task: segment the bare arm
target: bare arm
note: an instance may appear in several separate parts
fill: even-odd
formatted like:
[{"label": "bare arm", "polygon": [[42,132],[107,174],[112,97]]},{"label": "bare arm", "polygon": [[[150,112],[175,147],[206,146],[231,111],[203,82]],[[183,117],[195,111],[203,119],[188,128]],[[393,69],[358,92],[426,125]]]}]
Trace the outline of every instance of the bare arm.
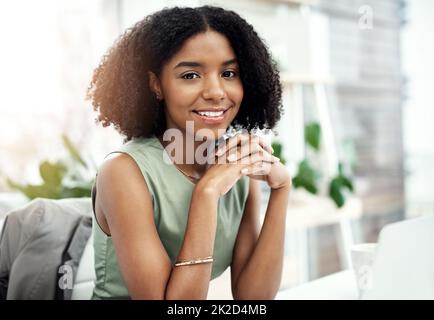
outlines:
[{"label": "bare arm", "polygon": [[251,179],[249,195],[246,205],[245,212],[240,227],[234,251],[233,262],[231,267],[232,283],[232,292],[235,299],[274,299],[275,296],[280,286],[283,262],[285,230],[286,213],[288,202],[290,186],[285,186],[278,189],[272,189],[267,207],[265,219],[260,234],[259,229],[260,188],[259,182]]},{"label": "bare arm", "polygon": [[[101,207],[111,235],[121,272],[130,295],[134,299],[206,299],[211,275],[212,263],[172,268],[170,260],[162,244],[155,226],[152,199],[146,184],[140,171],[133,159],[124,154],[117,154],[105,162],[99,171],[97,183],[97,202]],[[217,197],[214,192],[198,184],[192,196],[184,241],[180,251],[179,258],[188,259],[212,255],[217,222]]]},{"label": "bare arm", "polygon": [[[98,182],[97,204],[101,202],[101,210],[106,221],[115,249],[120,269],[131,297],[141,299],[206,299],[211,277],[212,263],[185,266],[173,268],[170,260],[162,244],[155,226],[152,201],[148,188],[139,168],[133,159],[124,153],[106,161],[99,172]],[[250,166],[254,166],[265,161],[270,161],[270,155],[262,152],[258,157],[250,158],[247,164],[216,163],[210,166],[195,187],[192,195],[184,238],[178,257],[180,259],[192,259],[210,256],[213,252],[217,222],[217,207],[218,199],[229,191],[242,175],[241,169]],[[279,203],[284,199],[276,195],[272,205],[267,209],[277,212],[274,202]],[[244,271],[237,281],[241,285],[245,283]],[[247,263],[246,268],[250,274],[251,265]],[[257,248],[253,255],[252,259],[257,260],[256,255]],[[262,248],[258,251],[267,250]]]},{"label": "bare arm", "polygon": [[[210,190],[197,185],[193,193],[189,213],[185,236],[179,255],[180,260],[186,260],[205,257],[213,255],[213,250],[217,224],[217,196]],[[206,299],[211,278],[212,263],[201,264],[177,267],[173,269],[167,288],[166,299]]]},{"label": "bare arm", "polygon": [[[164,299],[165,287],[171,271],[171,265],[170,260],[159,238],[154,222],[152,200],[146,184],[140,171],[133,159],[124,154],[115,154],[115,156],[110,156],[99,169],[97,181],[97,199],[96,203],[97,217],[101,219],[99,224],[104,225],[104,219],[111,236],[120,270],[129,293],[132,299]],[[98,207],[103,216],[98,217]]]}]

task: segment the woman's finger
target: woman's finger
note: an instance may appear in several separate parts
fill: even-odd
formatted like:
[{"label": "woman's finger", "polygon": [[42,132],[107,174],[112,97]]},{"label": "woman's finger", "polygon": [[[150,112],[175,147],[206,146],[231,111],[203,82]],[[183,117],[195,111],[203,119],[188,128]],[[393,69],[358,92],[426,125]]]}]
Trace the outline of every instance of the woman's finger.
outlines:
[{"label": "woman's finger", "polygon": [[255,163],[245,167],[240,171],[242,175],[249,175],[253,174],[258,175],[268,175],[271,170],[272,163],[264,161],[259,161]]},{"label": "woman's finger", "polygon": [[246,157],[241,158],[239,162],[242,164],[251,164],[255,163],[259,161],[263,161],[272,163],[280,161],[280,159],[272,155],[268,152],[264,150],[261,147],[261,149],[254,153]]},{"label": "woman's finger", "polygon": [[249,141],[249,135],[244,133],[240,133],[226,140],[222,145],[217,148],[216,152],[216,156],[221,156],[228,152],[230,150],[234,148],[237,148],[239,144],[244,142]]},{"label": "woman's finger", "polygon": [[239,147],[232,149],[223,156],[227,156],[227,160],[230,162],[234,162],[245,157],[247,157],[253,155],[253,154],[258,152],[263,151],[263,149],[259,144],[255,143],[247,143],[249,142],[241,144]]},{"label": "woman's finger", "polygon": [[266,150],[265,150],[258,144],[255,143],[251,144],[247,144],[242,146],[233,153],[232,153],[228,156],[227,160],[232,163],[236,162],[241,161],[241,163],[248,163],[249,160],[246,158],[251,157],[264,156],[267,162],[268,161],[273,162],[280,161],[280,159],[279,158],[272,155]]},{"label": "woman's finger", "polygon": [[[222,155],[220,150],[219,155],[221,156],[217,156],[217,162],[221,164],[222,163],[226,163],[226,160],[230,162],[234,162],[259,152],[268,152],[273,151],[271,147],[264,141],[258,136],[250,135],[244,135],[240,134],[238,138],[230,140],[224,147],[226,148],[226,152]],[[277,157],[273,157],[273,162],[280,160]]]},{"label": "woman's finger", "polygon": [[[280,161],[279,158],[272,155],[268,152],[258,145],[254,152],[249,154],[249,150],[245,151],[241,151],[241,154],[247,154],[246,156],[238,155],[239,151],[230,155],[227,159],[226,155],[225,155],[218,158],[218,164],[232,163],[234,164],[238,163],[243,164],[249,165],[247,164],[252,164],[259,161],[263,161],[272,163]],[[234,158],[229,157],[233,156]]]},{"label": "woman's finger", "polygon": [[256,135],[250,134],[241,133],[232,137],[225,141],[223,145],[218,147],[215,154],[216,156],[220,156],[226,153],[230,150],[239,146],[244,145],[247,143],[256,143],[266,150],[271,153],[275,152],[274,151],[270,145],[262,138]]},{"label": "woman's finger", "polygon": [[267,172],[264,174],[268,174],[274,162],[272,158],[273,156],[266,152],[262,154],[257,153],[250,157],[247,157],[248,161],[247,163],[243,163],[243,160],[241,163],[242,167],[240,168],[243,169],[247,168],[247,169],[251,174],[252,170],[255,170],[261,168],[265,170]]},{"label": "woman's finger", "polygon": [[259,145],[270,153],[273,154],[274,152],[273,148],[271,146],[266,140],[261,137],[256,135],[252,135],[252,138],[253,142],[257,142]]}]

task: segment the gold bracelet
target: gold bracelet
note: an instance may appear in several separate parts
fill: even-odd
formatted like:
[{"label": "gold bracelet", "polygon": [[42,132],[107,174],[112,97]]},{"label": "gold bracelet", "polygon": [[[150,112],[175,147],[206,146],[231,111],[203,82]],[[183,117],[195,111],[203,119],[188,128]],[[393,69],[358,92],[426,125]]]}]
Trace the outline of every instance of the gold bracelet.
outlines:
[{"label": "gold bracelet", "polygon": [[189,265],[200,264],[207,263],[211,263],[213,262],[213,258],[212,256],[208,256],[210,257],[201,258],[190,260],[184,260],[178,261],[175,263],[175,267]]}]

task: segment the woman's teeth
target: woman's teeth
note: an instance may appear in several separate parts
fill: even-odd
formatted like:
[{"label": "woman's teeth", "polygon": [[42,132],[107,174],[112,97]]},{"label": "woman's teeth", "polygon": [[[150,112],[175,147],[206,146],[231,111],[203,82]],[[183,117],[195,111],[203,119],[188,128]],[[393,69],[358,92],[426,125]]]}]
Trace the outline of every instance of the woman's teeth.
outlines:
[{"label": "woman's teeth", "polygon": [[202,116],[213,117],[218,117],[222,115],[223,115],[224,111],[213,112],[209,111],[203,112],[198,111],[197,113]]}]

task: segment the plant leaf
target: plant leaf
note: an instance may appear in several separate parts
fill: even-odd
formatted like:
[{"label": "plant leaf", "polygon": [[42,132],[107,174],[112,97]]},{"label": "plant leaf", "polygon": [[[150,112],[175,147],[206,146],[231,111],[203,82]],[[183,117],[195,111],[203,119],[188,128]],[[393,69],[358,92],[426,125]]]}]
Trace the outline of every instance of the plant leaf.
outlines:
[{"label": "plant leaf", "polygon": [[300,187],[305,189],[309,192],[315,194],[318,192],[316,185],[317,180],[319,175],[316,171],[309,163],[306,159],[299,163],[298,173],[297,174],[293,179],[293,184],[295,188],[300,188]]},{"label": "plant leaf", "polygon": [[330,184],[329,194],[330,196],[333,200],[338,208],[341,208],[345,203],[345,199],[342,193],[341,189],[341,185],[338,178],[336,178],[332,180]]},{"label": "plant leaf", "polygon": [[338,175],[331,180],[329,187],[329,194],[339,209],[341,207],[345,204],[345,198],[343,193],[343,189],[347,189],[352,192],[354,191],[353,185],[351,181],[344,173],[344,167],[342,163],[338,163]]},{"label": "plant leaf", "polygon": [[62,138],[64,145],[68,150],[72,158],[80,163],[86,168],[87,168],[87,165],[80,155],[78,150],[77,149],[66,135],[62,135]]},{"label": "plant leaf", "polygon": [[57,186],[49,185],[45,184],[41,185],[23,185],[16,183],[9,179],[7,179],[8,185],[12,188],[18,190],[24,194],[27,198],[32,199],[38,198],[60,199],[61,197],[60,192],[60,188]]},{"label": "plant leaf", "polygon": [[43,181],[42,185],[22,185],[7,178],[7,183],[10,188],[18,190],[30,199],[39,198],[37,197],[55,199],[75,197],[90,197],[94,179],[94,174],[88,176],[83,174],[84,170],[90,171],[89,167],[80,155],[78,151],[66,135],[62,136],[64,146],[68,149],[70,157],[61,161],[59,161],[53,164],[48,161],[43,161],[39,167],[39,172]]},{"label": "plant leaf", "polygon": [[52,164],[47,161],[43,161],[40,165],[39,168],[40,174],[42,179],[44,180],[45,184],[56,186],[60,186],[62,180],[64,176],[66,171],[66,167],[62,164],[60,162],[53,164]]},{"label": "plant leaf", "polygon": [[22,185],[14,181],[9,178],[7,178],[6,181],[8,186],[13,189],[23,192],[25,190],[25,186]]},{"label": "plant leaf", "polygon": [[283,156],[283,145],[279,142],[276,141],[272,143],[271,147],[272,147],[274,152],[273,155],[279,158],[281,163],[284,165],[286,164],[286,160]]},{"label": "plant leaf", "polygon": [[347,188],[352,192],[354,192],[354,190],[352,182],[345,176],[341,176],[340,178],[340,182],[342,186]]},{"label": "plant leaf", "polygon": [[86,197],[90,197],[91,195],[91,188],[81,187],[73,187],[71,188],[67,187],[63,187],[62,190],[61,194],[62,198],[67,198]]},{"label": "plant leaf", "polygon": [[318,151],[320,148],[321,132],[321,128],[318,122],[313,122],[305,125],[305,139],[308,145],[309,145],[314,149]]}]

